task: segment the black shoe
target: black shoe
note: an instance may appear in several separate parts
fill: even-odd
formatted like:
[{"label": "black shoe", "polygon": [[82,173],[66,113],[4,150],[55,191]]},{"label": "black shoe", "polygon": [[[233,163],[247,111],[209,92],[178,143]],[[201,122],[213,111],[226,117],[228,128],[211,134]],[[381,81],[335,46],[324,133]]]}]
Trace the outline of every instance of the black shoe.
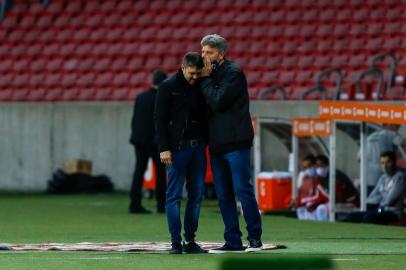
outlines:
[{"label": "black shoe", "polygon": [[172,242],[172,247],[170,251],[168,252],[171,254],[182,254],[183,250],[182,244],[179,242],[174,242],[173,244]]},{"label": "black shoe", "polygon": [[184,241],[183,245],[183,249],[185,253],[194,254],[198,254],[207,253],[207,251],[201,248],[196,242],[192,241],[192,242],[185,243]]},{"label": "black shoe", "polygon": [[226,243],[221,247],[209,250],[208,253],[214,254],[229,253],[241,253],[245,251],[245,249],[242,245],[240,246],[234,246],[230,245],[227,243]]},{"label": "black shoe", "polygon": [[141,206],[139,207],[129,207],[129,213],[132,214],[148,214],[152,213],[151,211]]},{"label": "black shoe", "polygon": [[244,250],[247,252],[253,252],[262,250],[262,248],[263,244],[262,244],[261,240],[249,240],[249,243],[248,247]]}]

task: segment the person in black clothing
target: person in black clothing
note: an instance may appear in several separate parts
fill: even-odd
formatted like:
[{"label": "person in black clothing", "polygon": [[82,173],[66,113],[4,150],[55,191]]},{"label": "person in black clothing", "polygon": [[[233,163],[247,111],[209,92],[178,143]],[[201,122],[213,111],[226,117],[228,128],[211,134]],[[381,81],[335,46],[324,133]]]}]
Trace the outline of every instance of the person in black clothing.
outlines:
[{"label": "person in black clothing", "polygon": [[[205,145],[206,137],[206,102],[201,94],[198,82],[203,64],[200,54],[191,52],[184,56],[181,69],[177,73],[166,80],[159,86],[155,108],[155,120],[161,161],[167,166],[168,178],[166,204],[166,210],[168,225],[171,236],[172,245],[171,254],[192,253],[206,253],[195,241],[195,234],[197,230],[201,203],[204,193],[204,180],[206,169]],[[180,207],[185,179],[186,178],[186,188],[188,193],[184,219],[184,242],[182,246]]]},{"label": "person in black clothing", "polygon": [[156,188],[155,192],[157,204],[157,213],[165,213],[165,202],[166,178],[164,165],[160,162],[158,150],[155,138],[155,131],[153,115],[156,95],[158,86],[167,76],[162,70],[155,70],[152,75],[152,87],[148,90],[138,95],[135,100],[131,125],[131,132],[130,143],[134,146],[136,159],[135,171],[134,171],[130,195],[131,201],[130,200],[129,211],[131,213],[151,213],[151,211],[144,208],[141,203],[141,192],[144,178],[144,174],[150,157],[153,159],[156,169]]},{"label": "person in black clothing", "polygon": [[[205,61],[205,66],[202,72],[201,89],[209,105],[208,119],[209,133],[209,146],[211,158],[211,165],[214,178],[214,183],[225,227],[224,235],[225,243],[221,248],[209,250],[210,253],[238,252],[259,251],[262,247],[261,237],[262,231],[261,219],[253,187],[250,181],[251,170],[250,161],[250,150],[254,136],[249,107],[249,98],[246,78],[242,70],[233,62],[225,58],[227,47],[227,41],[221,36],[215,34],[206,36],[201,40],[202,54]],[[241,239],[235,195],[240,199],[244,217],[247,224],[249,246],[247,248],[243,247]]]}]

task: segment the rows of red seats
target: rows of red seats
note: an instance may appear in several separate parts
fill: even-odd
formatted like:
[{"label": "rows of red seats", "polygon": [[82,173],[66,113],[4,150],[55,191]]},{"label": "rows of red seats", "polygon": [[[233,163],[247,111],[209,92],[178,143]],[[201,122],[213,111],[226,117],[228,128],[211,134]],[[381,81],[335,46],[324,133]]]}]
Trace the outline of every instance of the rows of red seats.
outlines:
[{"label": "rows of red seats", "polygon": [[[398,71],[402,74],[406,69],[405,51],[406,19],[406,2],[394,0],[328,0],[254,0],[192,0],[188,1],[174,0],[170,1],[158,0],[147,1],[113,0],[53,0],[46,6],[35,0],[15,0],[15,6],[7,13],[0,26],[0,100],[6,101],[109,100],[130,100],[140,91],[149,86],[149,75],[154,68],[161,68],[171,73],[177,70],[182,56],[186,51],[200,51],[199,41],[205,34],[218,33],[226,37],[230,43],[229,57],[239,63],[246,72],[251,98],[256,98],[264,90],[272,86],[284,86],[290,99],[299,98],[301,93],[315,85],[315,77],[320,71],[334,67],[341,67],[344,75],[343,91],[346,98],[355,88],[355,82],[360,72],[367,70],[374,55],[389,51],[394,51],[399,59]],[[385,63],[380,66],[385,70],[389,65]],[[334,87],[334,82],[326,82],[330,86]]]}]

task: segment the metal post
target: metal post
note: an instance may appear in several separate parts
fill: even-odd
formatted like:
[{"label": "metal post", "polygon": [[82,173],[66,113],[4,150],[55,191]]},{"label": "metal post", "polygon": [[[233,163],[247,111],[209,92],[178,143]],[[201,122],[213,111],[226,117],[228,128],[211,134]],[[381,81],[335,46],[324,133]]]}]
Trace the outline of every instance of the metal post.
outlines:
[{"label": "metal post", "polygon": [[254,185],[255,195],[258,201],[257,182],[258,174],[260,173],[261,169],[261,128],[260,130],[261,123],[261,119],[257,118],[255,122],[256,124],[255,128],[254,143],[254,180],[253,178]]},{"label": "metal post", "polygon": [[293,162],[293,166],[292,185],[292,198],[297,198],[298,188],[298,182],[297,182],[299,167],[298,169],[299,150],[298,141],[300,139],[296,136],[292,134],[292,148]]},{"label": "metal post", "polygon": [[367,126],[365,122],[361,122],[360,143],[360,210],[362,211],[366,211],[367,188],[367,171],[366,152],[367,146],[366,148],[367,136],[367,129],[366,131]]},{"label": "metal post", "polygon": [[6,1],[0,0],[0,20],[1,22],[3,18],[5,13]]},{"label": "metal post", "polygon": [[332,120],[331,127],[331,135],[329,139],[329,159],[330,163],[329,170],[329,218],[330,222],[334,222],[335,220],[335,195],[336,191],[335,189],[336,175],[335,170],[336,172],[336,122]]}]

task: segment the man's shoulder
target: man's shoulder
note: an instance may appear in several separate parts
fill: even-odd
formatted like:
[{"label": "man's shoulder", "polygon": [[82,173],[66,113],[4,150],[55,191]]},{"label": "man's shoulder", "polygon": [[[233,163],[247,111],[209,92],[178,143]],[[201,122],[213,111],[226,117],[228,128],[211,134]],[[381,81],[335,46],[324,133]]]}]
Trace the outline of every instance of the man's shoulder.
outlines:
[{"label": "man's shoulder", "polygon": [[398,169],[394,176],[395,178],[400,179],[404,181],[405,179],[405,170],[402,168],[398,168]]},{"label": "man's shoulder", "polygon": [[224,65],[225,63],[225,69],[229,72],[242,72],[242,69],[240,65],[235,62],[231,60],[227,60],[229,59],[225,60]]},{"label": "man's shoulder", "polygon": [[143,91],[136,96],[136,99],[137,101],[142,100],[150,96],[151,94],[151,89],[149,89],[144,91]]},{"label": "man's shoulder", "polygon": [[175,86],[176,86],[177,82],[177,78],[176,74],[173,75],[168,77],[168,78],[161,82],[158,89],[162,91],[162,90],[166,90],[171,89]]}]

